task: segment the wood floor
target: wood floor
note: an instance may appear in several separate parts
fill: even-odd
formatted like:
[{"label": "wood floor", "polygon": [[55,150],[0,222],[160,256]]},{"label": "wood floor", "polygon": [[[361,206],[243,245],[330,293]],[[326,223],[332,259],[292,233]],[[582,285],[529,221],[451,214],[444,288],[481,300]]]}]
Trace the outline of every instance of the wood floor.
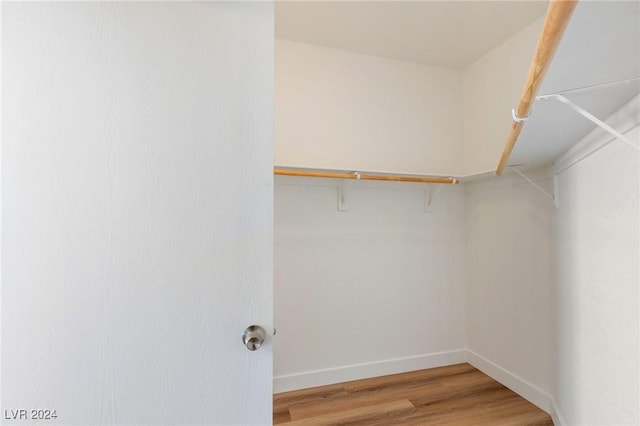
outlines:
[{"label": "wood floor", "polygon": [[464,426],[469,425],[554,425],[549,415],[467,363],[451,366],[344,383],[278,394],[274,395],[273,425],[284,424],[288,426],[301,425],[446,425]]}]

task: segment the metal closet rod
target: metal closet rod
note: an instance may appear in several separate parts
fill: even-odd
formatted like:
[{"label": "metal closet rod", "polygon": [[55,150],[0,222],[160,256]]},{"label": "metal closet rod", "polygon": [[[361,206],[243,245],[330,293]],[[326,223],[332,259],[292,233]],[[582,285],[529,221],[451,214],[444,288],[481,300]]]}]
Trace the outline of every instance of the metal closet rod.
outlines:
[{"label": "metal closet rod", "polygon": [[365,174],[358,172],[330,172],[299,169],[284,169],[275,167],[274,170],[274,175],[309,177],[331,178],[340,179],[368,180],[387,181],[415,182],[422,183],[453,184],[458,184],[460,180],[450,177],[424,177],[404,175]]},{"label": "metal closet rod", "polygon": [[518,107],[512,111],[513,120],[508,137],[495,173],[498,177],[503,173],[524,124],[530,113],[532,105],[536,98],[537,93],[559,44],[573,12],[577,4],[577,0],[551,0],[545,18],[542,30],[539,37],[525,83],[521,95]]}]

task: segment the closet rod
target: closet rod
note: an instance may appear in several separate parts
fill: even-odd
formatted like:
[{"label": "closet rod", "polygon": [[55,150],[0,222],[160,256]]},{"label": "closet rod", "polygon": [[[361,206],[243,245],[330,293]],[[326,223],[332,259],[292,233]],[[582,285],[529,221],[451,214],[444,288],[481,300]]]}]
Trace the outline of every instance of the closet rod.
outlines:
[{"label": "closet rod", "polygon": [[422,183],[454,184],[458,184],[460,180],[450,177],[423,177],[413,176],[391,175],[364,174],[357,172],[350,173],[342,172],[330,172],[303,170],[297,170],[274,168],[274,175],[312,177],[344,179],[367,180],[390,181],[415,182]]},{"label": "closet rod", "polygon": [[496,177],[502,175],[525,121],[529,115],[538,90],[566,28],[577,3],[577,0],[550,0],[542,30],[538,39],[526,81],[522,91],[518,107],[512,111],[513,120],[508,137],[495,173]]}]

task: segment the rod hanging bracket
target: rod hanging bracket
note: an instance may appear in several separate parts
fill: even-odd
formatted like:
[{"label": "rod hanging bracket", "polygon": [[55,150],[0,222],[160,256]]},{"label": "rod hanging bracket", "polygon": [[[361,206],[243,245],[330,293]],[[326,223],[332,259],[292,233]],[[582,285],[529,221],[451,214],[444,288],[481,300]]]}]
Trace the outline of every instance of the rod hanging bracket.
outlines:
[{"label": "rod hanging bracket", "polygon": [[[351,188],[352,184],[352,179],[350,178],[348,179],[342,179],[337,189],[338,195],[338,202],[337,200],[338,211],[343,212],[348,212],[348,201]],[[351,175],[355,176],[355,180],[360,180],[361,176],[359,172],[356,171],[351,173]]]},{"label": "rod hanging bracket", "polygon": [[351,187],[351,180],[341,180],[339,185],[337,189],[338,197],[337,203],[338,211],[343,212],[348,212],[348,200],[349,194]]},{"label": "rod hanging bracket", "polygon": [[553,178],[553,196],[554,206],[556,209],[560,207],[559,204],[559,188],[558,175],[554,173]]},{"label": "rod hanging bracket", "polygon": [[513,121],[517,123],[524,122],[530,118],[531,115],[531,111],[526,117],[518,117],[516,112],[514,108],[513,107],[511,111],[512,115]]},{"label": "rod hanging bracket", "polygon": [[426,188],[424,192],[425,198],[425,212],[433,212],[434,210],[433,204],[441,189],[442,189],[442,185],[429,184],[427,190]]}]

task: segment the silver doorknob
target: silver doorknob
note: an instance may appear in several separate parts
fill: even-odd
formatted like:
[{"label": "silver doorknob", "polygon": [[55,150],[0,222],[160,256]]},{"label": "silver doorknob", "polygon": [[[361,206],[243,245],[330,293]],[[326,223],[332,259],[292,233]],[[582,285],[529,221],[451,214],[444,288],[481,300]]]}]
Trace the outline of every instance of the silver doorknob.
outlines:
[{"label": "silver doorknob", "polygon": [[264,341],[266,333],[264,329],[260,326],[256,325],[250,325],[244,332],[242,336],[242,340],[244,345],[251,351],[255,351],[261,347]]}]

